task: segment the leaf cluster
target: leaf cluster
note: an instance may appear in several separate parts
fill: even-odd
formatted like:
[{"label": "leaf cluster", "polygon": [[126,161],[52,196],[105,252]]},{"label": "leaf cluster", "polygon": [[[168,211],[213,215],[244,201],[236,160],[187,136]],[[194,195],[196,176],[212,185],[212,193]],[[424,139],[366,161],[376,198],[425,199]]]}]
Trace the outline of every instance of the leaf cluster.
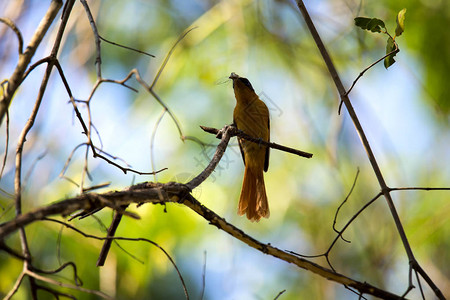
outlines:
[{"label": "leaf cluster", "polygon": [[377,18],[359,17],[355,17],[355,25],[363,29],[376,33],[382,33],[388,36],[386,47],[386,56],[384,60],[384,65],[386,69],[395,63],[394,57],[399,51],[398,45],[395,41],[395,38],[401,35],[404,31],[405,27],[404,23],[405,19],[406,8],[405,8],[398,12],[396,19],[397,27],[396,25],[395,34],[392,38],[387,29],[383,20]]}]

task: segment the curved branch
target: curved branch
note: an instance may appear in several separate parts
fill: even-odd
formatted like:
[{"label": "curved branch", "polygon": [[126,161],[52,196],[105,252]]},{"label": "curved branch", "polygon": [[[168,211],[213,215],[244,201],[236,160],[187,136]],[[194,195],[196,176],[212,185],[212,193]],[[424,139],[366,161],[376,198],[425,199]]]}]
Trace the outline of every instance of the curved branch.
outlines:
[{"label": "curved branch", "polygon": [[18,53],[21,54],[23,53],[23,37],[19,29],[16,25],[11,19],[7,18],[0,18],[0,22],[4,23],[6,25],[12,29],[16,35],[18,40]]}]

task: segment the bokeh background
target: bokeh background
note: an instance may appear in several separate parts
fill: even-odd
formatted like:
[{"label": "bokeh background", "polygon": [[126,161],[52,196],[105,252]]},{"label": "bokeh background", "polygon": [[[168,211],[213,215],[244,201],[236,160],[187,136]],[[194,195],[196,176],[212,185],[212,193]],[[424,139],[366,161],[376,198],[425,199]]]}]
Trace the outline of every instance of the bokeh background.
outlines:
[{"label": "bokeh background", "polygon": [[[314,153],[310,160],[272,150],[269,169],[265,177],[271,212],[271,218],[254,224],[236,214],[243,172],[243,163],[234,139],[219,167],[209,179],[193,192],[199,201],[258,240],[306,255],[322,254],[335,237],[332,227],[335,211],[349,192],[359,168],[360,173],[354,190],[337,219],[338,228],[342,227],[355,212],[378,193],[379,186],[345,108],[337,115],[339,97],[317,49],[293,1],[245,0],[214,1],[210,0],[134,1],[89,1],[100,34],[106,39],[154,54],[154,58],[102,42],[102,77],[121,81],[134,67],[150,85],[171,48],[182,33],[196,26],[175,48],[154,89],[174,115],[181,128],[181,135],[175,122],[133,78],[128,82],[138,93],[117,84],[103,83],[94,94],[90,106],[92,120],[99,134],[94,136],[95,144],[140,171],[169,168],[155,177],[127,174],[99,159],[88,157],[90,179],[85,178],[84,187],[110,182],[110,186],[100,191],[119,189],[143,181],[188,181],[205,167],[214,152],[214,147],[202,147],[194,138],[208,144],[217,144],[217,140],[199,129],[199,124],[218,128],[231,123],[235,99],[228,76],[232,72],[248,78],[271,110],[271,138],[274,142]],[[401,50],[396,57],[397,62],[387,70],[380,63],[366,73],[349,94],[390,187],[450,187],[450,90],[447,82],[450,65],[450,6],[448,1],[399,0],[391,1],[316,0],[305,3],[347,87],[365,67],[384,55],[386,36],[367,32],[355,27],[352,20],[359,15],[384,19],[388,29],[393,35],[397,11],[407,7],[405,32],[397,41]],[[117,232],[118,236],[147,238],[157,243],[171,255],[180,269],[192,299],[233,299],[272,299],[285,290],[279,299],[358,299],[356,295],[339,285],[256,251],[218,230],[186,207],[170,203],[167,207],[150,205],[129,208],[141,216],[141,220],[124,218]],[[183,288],[171,263],[158,248],[143,242],[118,242],[124,251],[114,244],[104,268],[94,266],[102,244],[51,222],[40,222],[26,227],[35,264],[42,269],[55,269],[63,262],[74,261],[85,288],[99,289],[118,299],[184,299]],[[58,75],[54,71],[35,124],[25,143],[23,172],[25,211],[78,194],[85,164],[85,147],[76,150],[64,175],[72,181],[60,177],[70,153],[86,139]],[[381,197],[353,223],[344,235],[352,243],[338,242],[331,252],[330,259],[337,271],[355,279],[367,282],[401,295],[408,284],[408,261],[385,201]],[[450,295],[450,193],[446,191],[405,191],[392,194],[413,250],[419,262],[445,294]],[[91,28],[81,3],[76,2],[58,57],[76,99],[87,100],[96,81],[95,44]],[[0,184],[0,223],[14,218],[13,198],[14,158],[17,139],[32,109],[45,67],[41,65],[28,77],[14,98],[10,109],[8,157]],[[28,43],[50,1],[15,1],[0,2],[1,16],[14,20]],[[0,78],[9,78],[18,59],[16,36],[2,24],[0,30]],[[11,289],[22,268],[22,262],[0,251],[0,294],[4,295]],[[106,209],[94,217],[70,221],[73,225],[89,234],[104,235],[113,213]],[[58,16],[32,62],[49,54],[56,34]],[[0,150],[6,152],[6,129],[3,123],[0,134]],[[51,278],[65,282],[73,282],[70,270]],[[26,281],[14,299],[30,298]],[[9,247],[20,249],[18,234],[8,237]],[[82,299],[97,299],[93,295],[62,289]],[[420,297],[416,288],[410,295],[413,300]],[[51,298],[50,294],[40,291],[42,299]],[[324,257],[313,260],[326,266]],[[430,289],[425,286],[425,294],[432,298]],[[83,116],[87,119],[87,109],[82,107]]]}]

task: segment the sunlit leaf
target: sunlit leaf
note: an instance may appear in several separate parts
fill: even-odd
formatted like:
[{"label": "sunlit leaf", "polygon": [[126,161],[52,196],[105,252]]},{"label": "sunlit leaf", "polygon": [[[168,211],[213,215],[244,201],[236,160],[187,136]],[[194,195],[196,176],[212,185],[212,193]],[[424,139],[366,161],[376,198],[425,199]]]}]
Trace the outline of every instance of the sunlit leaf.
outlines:
[{"label": "sunlit leaf", "polygon": [[[394,53],[386,57],[384,61],[384,65],[386,69],[395,63],[394,56],[395,56],[397,52],[394,52]],[[386,50],[386,54],[387,54],[395,50],[396,48],[394,41],[390,36],[387,41]]]},{"label": "sunlit leaf", "polygon": [[398,13],[396,21],[397,22],[397,26],[395,31],[395,35],[398,36],[399,36],[403,33],[404,29],[404,22],[405,18],[406,8],[404,8]]}]

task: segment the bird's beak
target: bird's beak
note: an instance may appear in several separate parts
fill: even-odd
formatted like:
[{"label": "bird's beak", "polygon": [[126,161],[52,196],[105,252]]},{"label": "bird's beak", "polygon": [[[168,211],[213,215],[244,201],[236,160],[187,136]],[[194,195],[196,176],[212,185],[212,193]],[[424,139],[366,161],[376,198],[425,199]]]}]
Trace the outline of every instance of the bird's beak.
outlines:
[{"label": "bird's beak", "polygon": [[233,80],[236,79],[240,78],[240,76],[233,72],[232,72],[230,76],[228,77]]}]

